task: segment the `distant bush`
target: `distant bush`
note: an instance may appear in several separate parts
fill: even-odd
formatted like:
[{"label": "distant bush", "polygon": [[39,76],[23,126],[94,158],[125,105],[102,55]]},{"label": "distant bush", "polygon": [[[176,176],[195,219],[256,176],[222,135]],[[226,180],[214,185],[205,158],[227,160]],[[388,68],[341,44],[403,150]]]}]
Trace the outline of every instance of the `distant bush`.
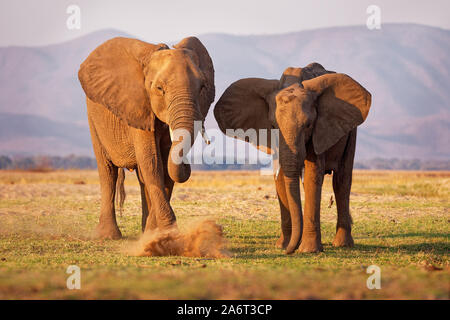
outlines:
[{"label": "distant bush", "polygon": [[202,171],[213,170],[217,171],[226,170],[243,170],[247,171],[258,170],[264,167],[264,166],[257,164],[210,164],[212,165],[204,164],[194,164],[192,165],[191,166],[192,170],[197,171]]},{"label": "distant bush", "polygon": [[5,156],[0,156],[0,169],[7,169],[24,170],[38,172],[46,172],[58,169],[95,169],[97,166],[95,158],[80,156],[70,155],[65,157],[55,156],[15,156],[11,157]]},{"label": "distant bush", "polygon": [[440,170],[444,171],[446,170],[450,170],[450,160],[430,160],[408,159],[401,159],[393,158],[389,159],[377,158],[367,160],[360,160],[355,162],[354,167],[358,169],[381,170],[433,170],[437,171]]},{"label": "distant bush", "polygon": [[[11,157],[0,154],[0,169],[16,169],[40,172],[45,172],[58,169],[97,169],[97,164],[95,158],[84,156],[69,155],[64,157],[58,156],[33,156],[29,157],[21,156],[15,156]],[[354,162],[354,169],[379,170],[415,170],[438,171],[446,171],[450,170],[450,160],[430,160],[408,159],[401,159],[393,158],[389,159],[379,158],[375,158],[367,160],[359,160]],[[204,164],[193,164],[192,169],[197,171],[204,170],[258,170],[267,167],[257,164],[214,164],[210,165]]]},{"label": "distant bush", "polygon": [[12,165],[12,161],[9,157],[5,156],[0,156],[0,169],[7,169],[11,167]]}]

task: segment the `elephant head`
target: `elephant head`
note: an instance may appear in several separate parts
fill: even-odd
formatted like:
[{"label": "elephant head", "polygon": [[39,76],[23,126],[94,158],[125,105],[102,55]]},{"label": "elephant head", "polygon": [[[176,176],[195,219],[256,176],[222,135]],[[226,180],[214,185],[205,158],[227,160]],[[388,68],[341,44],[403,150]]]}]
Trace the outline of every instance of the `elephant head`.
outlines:
[{"label": "elephant head", "polygon": [[115,115],[132,127],[144,130],[154,131],[156,118],[168,125],[171,131],[182,129],[189,134],[182,139],[173,142],[169,158],[168,169],[170,177],[176,182],[184,182],[190,177],[190,165],[184,162],[175,164],[172,160],[177,157],[172,157],[174,150],[188,151],[194,142],[197,132],[194,132],[194,121],[204,121],[215,94],[214,77],[214,71],[212,61],[206,49],[198,39],[194,37],[185,38],[171,49],[165,44],[154,45],[139,40],[119,37],[107,41],[94,50],[81,65],[78,75],[81,85],[89,99],[106,107]]},{"label": "elephant head", "polygon": [[[338,142],[342,137],[365,120],[369,111],[371,100],[371,94],[348,75],[327,71],[319,63],[313,63],[304,68],[287,68],[279,81],[256,78],[241,79],[229,86],[225,91],[215,106],[214,113],[216,119],[222,132],[226,133],[226,129],[241,129],[245,130],[252,128],[259,130],[279,129],[279,161],[285,176],[285,185],[291,217],[292,227],[291,239],[287,247],[287,253],[292,253],[300,243],[302,230],[302,214],[299,184],[299,180],[306,156],[306,144],[311,141],[314,151],[318,156]],[[271,153],[278,146],[271,146],[271,139],[262,139],[258,138],[254,145],[261,150]]]}]

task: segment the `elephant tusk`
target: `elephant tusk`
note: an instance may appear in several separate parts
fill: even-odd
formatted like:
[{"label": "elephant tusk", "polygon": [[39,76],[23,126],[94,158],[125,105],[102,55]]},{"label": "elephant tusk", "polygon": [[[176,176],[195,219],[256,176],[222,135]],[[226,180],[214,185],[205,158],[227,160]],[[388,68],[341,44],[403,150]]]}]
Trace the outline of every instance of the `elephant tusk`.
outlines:
[{"label": "elephant tusk", "polygon": [[209,145],[211,142],[209,138],[203,125],[202,126],[201,133],[202,137],[207,145]]},{"label": "elephant tusk", "polygon": [[171,128],[169,126],[169,132],[171,141],[173,142],[173,132]]},{"label": "elephant tusk", "polygon": [[273,170],[275,174],[275,178],[277,181],[280,171],[279,154],[279,150],[277,141],[275,141],[275,144],[272,149],[273,153],[272,154],[272,164]]},{"label": "elephant tusk", "polygon": [[279,161],[278,159],[274,159],[273,162],[273,170],[275,173],[275,178],[277,181],[280,172],[280,168]]},{"label": "elephant tusk", "polygon": [[301,172],[301,181],[303,185],[304,183],[304,174],[305,170],[304,165]]}]

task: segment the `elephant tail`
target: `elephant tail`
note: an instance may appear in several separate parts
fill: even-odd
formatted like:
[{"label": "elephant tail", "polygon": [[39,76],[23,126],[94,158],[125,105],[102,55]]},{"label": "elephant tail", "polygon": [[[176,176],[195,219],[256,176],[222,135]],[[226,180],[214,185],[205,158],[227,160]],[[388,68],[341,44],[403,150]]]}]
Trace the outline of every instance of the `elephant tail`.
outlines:
[{"label": "elephant tail", "polygon": [[125,173],[125,169],[123,168],[119,168],[118,172],[118,176],[116,184],[116,197],[115,195],[116,204],[119,208],[119,212],[120,216],[122,216],[123,206],[126,196],[125,187],[124,189]]}]

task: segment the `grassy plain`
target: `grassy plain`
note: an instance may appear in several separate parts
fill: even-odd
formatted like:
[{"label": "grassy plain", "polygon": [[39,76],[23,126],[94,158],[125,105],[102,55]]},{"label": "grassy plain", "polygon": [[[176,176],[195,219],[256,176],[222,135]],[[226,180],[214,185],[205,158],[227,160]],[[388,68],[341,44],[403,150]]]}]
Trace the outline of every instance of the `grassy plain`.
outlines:
[{"label": "grassy plain", "polygon": [[[286,299],[450,299],[450,172],[405,172],[355,171],[351,200],[355,248],[349,249],[332,247],[336,220],[336,207],[334,202],[329,208],[332,191],[330,175],[325,180],[322,199],[322,237],[325,251],[318,254],[296,254],[288,256],[274,246],[279,233],[279,211],[272,176],[260,176],[258,172],[194,172],[187,183],[175,186],[172,202],[180,228],[195,220],[213,219],[223,226],[232,257],[219,259],[176,257],[132,257],[123,253],[123,248],[140,236],[140,196],[138,183],[134,175],[128,172],[126,182],[127,198],[122,216],[117,217],[124,239],[117,241],[92,240],[91,233],[97,222],[100,203],[99,183],[96,171],[65,171],[39,172],[0,171],[0,299]],[[81,267],[81,290],[68,290],[66,286],[66,268],[73,264]],[[370,290],[365,286],[368,275],[365,270],[370,264],[381,267],[381,290]]]}]

